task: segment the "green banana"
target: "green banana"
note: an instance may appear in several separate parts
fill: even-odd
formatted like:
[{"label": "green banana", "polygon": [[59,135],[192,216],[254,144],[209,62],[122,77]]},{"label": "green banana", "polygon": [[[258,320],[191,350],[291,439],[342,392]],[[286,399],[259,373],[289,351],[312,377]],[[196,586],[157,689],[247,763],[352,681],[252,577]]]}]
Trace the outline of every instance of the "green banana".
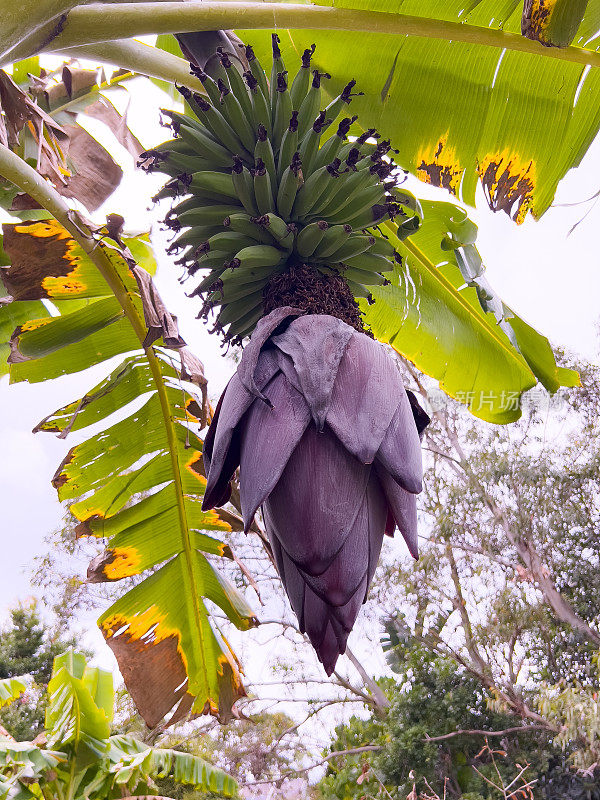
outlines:
[{"label": "green banana", "polygon": [[170,253],[178,249],[190,246],[198,246],[214,235],[219,232],[219,226],[213,225],[211,226],[200,226],[187,229],[172,240],[167,248],[167,252]]},{"label": "green banana", "polygon": [[258,242],[264,244],[273,244],[273,239],[269,234],[257,221],[258,218],[242,213],[236,213],[224,219],[223,224],[225,227],[254,239]]},{"label": "green banana", "polygon": [[255,144],[255,138],[251,123],[249,119],[244,112],[241,105],[229,87],[223,80],[219,78],[217,84],[221,94],[222,112],[232,129],[236,132],[245,148],[249,153],[253,152]]},{"label": "green banana", "polygon": [[238,269],[245,269],[268,268],[278,265],[283,259],[285,255],[282,251],[275,247],[267,245],[255,245],[240,249],[235,255],[234,262],[239,262],[234,266]]},{"label": "green banana", "polygon": [[304,50],[302,57],[301,66],[293,81],[290,91],[293,109],[298,110],[308,91],[309,87],[311,74],[310,69],[310,64],[312,56],[316,48],[314,44],[308,49]]},{"label": "green banana", "polygon": [[217,319],[217,323],[221,326],[229,324],[242,318],[252,311],[258,306],[262,307],[262,291],[258,291],[235,302],[228,303],[222,307]]},{"label": "green banana", "polygon": [[288,127],[283,135],[278,155],[277,177],[281,179],[284,171],[291,163],[293,156],[297,152],[298,138],[297,132],[298,128],[298,111],[293,111],[289,121]]},{"label": "green banana", "polygon": [[317,202],[314,207],[314,213],[322,213],[323,218],[328,218],[335,215],[345,205],[360,192],[364,189],[368,188],[376,182],[376,178],[368,171],[366,172],[356,172],[344,176],[343,180],[332,182],[334,188],[332,192],[322,198],[321,203]]},{"label": "green banana", "polygon": [[231,153],[221,145],[214,141],[207,135],[205,131],[190,128],[186,126],[181,126],[179,132],[181,137],[188,146],[196,153],[200,156],[212,162],[214,167],[228,167],[231,163]]},{"label": "green banana", "polygon": [[243,286],[236,289],[232,287],[229,292],[224,286],[222,292],[222,299],[223,303],[234,303],[246,297],[258,294],[262,303],[262,292],[268,281],[267,279],[263,279],[245,287]]},{"label": "green banana", "polygon": [[379,272],[388,272],[393,270],[395,266],[395,259],[391,258],[372,252],[372,248],[354,257],[347,257],[342,261],[349,267],[353,267],[365,270],[371,270]]},{"label": "green banana", "polygon": [[257,207],[261,216],[274,210],[275,202],[270,178],[262,159],[257,160],[254,173],[254,193]]},{"label": "green banana", "polygon": [[206,192],[222,198],[227,202],[239,199],[231,174],[213,171],[202,171],[194,174],[188,188],[191,193],[200,192]]},{"label": "green banana", "polygon": [[287,81],[284,73],[281,72],[276,75],[276,84],[273,114],[273,146],[277,152],[280,148],[284,134],[289,124],[293,110],[292,106],[292,102],[288,88]]},{"label": "green banana", "polygon": [[275,114],[277,102],[277,89],[278,74],[286,71],[281,56],[281,52],[279,47],[280,39],[276,33],[271,34],[272,52],[272,63],[270,83],[270,98],[272,121],[274,125],[275,121]]},{"label": "green banana", "polygon": [[231,177],[236,193],[246,212],[251,215],[256,215],[259,213],[254,194],[254,182],[252,176],[247,168],[239,157],[234,156],[234,164]]},{"label": "green banana", "polygon": [[222,223],[223,219],[228,216],[241,211],[240,205],[226,204],[215,204],[207,206],[203,206],[187,210],[179,214],[179,221],[183,227],[192,227],[200,225],[209,225]]},{"label": "green banana", "polygon": [[195,154],[194,150],[185,142],[180,138],[174,138],[158,145],[140,154],[140,158],[146,157],[148,154],[159,153],[177,153],[193,157]]},{"label": "green banana", "polygon": [[244,76],[250,91],[252,107],[253,120],[255,130],[260,124],[266,129],[268,136],[272,136],[272,128],[271,113],[267,95],[264,95],[251,72],[245,72]]},{"label": "green banana", "polygon": [[257,222],[267,230],[274,241],[290,251],[294,243],[294,226],[287,223],[280,217],[272,213],[268,213],[257,219]]},{"label": "green banana", "polygon": [[210,170],[214,166],[213,162],[207,159],[196,156],[190,156],[183,154],[173,152],[160,162],[160,171],[168,175],[175,177],[183,173],[192,174],[204,170]]},{"label": "green banana", "polygon": [[357,229],[370,228],[379,224],[390,216],[388,204],[378,204],[366,209],[348,220],[348,224]]},{"label": "green banana", "polygon": [[237,320],[228,327],[228,338],[233,341],[239,341],[250,333],[260,318],[263,316],[264,312],[262,302],[254,311]]},{"label": "green banana", "polygon": [[257,139],[254,153],[255,163],[259,160],[263,161],[268,172],[272,187],[276,187],[277,183],[277,175],[273,151],[270,139],[268,138],[266,130],[262,124],[259,124],[257,132]]},{"label": "green banana", "polygon": [[248,149],[244,147],[240,139],[226,120],[224,116],[214,106],[199,95],[195,95],[197,106],[195,112],[200,120],[231,153],[241,154],[245,152],[249,153]]},{"label": "green banana", "polygon": [[338,157],[342,160],[340,153],[342,146],[345,141],[352,123],[358,119],[356,116],[351,118],[346,118],[341,121],[335,134],[328,139],[320,149],[316,153],[312,169],[315,170],[332,162],[334,158]]},{"label": "green banana", "polygon": [[349,105],[351,101],[352,96],[351,92],[356,84],[356,80],[351,80],[345,87],[341,94],[328,105],[325,110],[327,118],[333,121],[338,117],[342,110],[344,105]]},{"label": "green banana", "polygon": [[247,120],[252,120],[252,103],[240,71],[236,67],[231,61],[228,54],[220,48],[217,49],[221,63],[226,72],[231,90],[235,96],[239,103]]},{"label": "green banana", "polygon": [[230,251],[232,256],[243,246],[250,246],[258,242],[242,233],[224,230],[212,235],[205,243],[208,251],[216,250],[219,251]]},{"label": "green banana", "polygon": [[369,251],[370,253],[386,257],[389,259],[393,259],[395,252],[396,252],[394,246],[385,238],[381,235],[373,237],[375,240]]},{"label": "green banana", "polygon": [[292,218],[298,218],[304,216],[310,212],[328,186],[332,171],[336,173],[340,164],[338,160],[329,165],[321,168],[310,175],[299,190],[296,197],[292,211]]},{"label": "green banana", "polygon": [[346,263],[346,259],[350,259],[363,253],[371,246],[371,237],[363,234],[352,234],[346,241],[342,243],[340,247],[329,255],[329,259],[333,262],[341,262]]},{"label": "green banana", "polygon": [[314,70],[312,83],[304,99],[301,104],[298,115],[298,137],[300,142],[302,140],[312,125],[320,109],[321,95],[321,77],[331,77],[326,73],[319,73],[318,70]]},{"label": "green banana", "polygon": [[194,291],[195,295],[200,294],[208,290],[220,279],[222,274],[226,271],[227,268],[224,263],[220,266],[213,268],[209,274],[203,278],[203,279]]},{"label": "green banana", "polygon": [[348,225],[338,225],[327,228],[320,242],[315,249],[314,255],[321,259],[327,259],[332,253],[336,252],[349,237],[352,233],[352,228]]},{"label": "green banana", "polygon": [[258,86],[265,97],[269,97],[269,89],[265,73],[263,69],[255,55],[251,46],[246,45],[245,50],[246,59],[250,68],[250,74]]},{"label": "green banana", "polygon": [[368,303],[372,305],[373,299],[371,293],[365,285],[361,284],[345,278],[346,281],[352,293],[356,297],[361,297],[367,299]]},{"label": "green banana", "polygon": [[298,190],[302,184],[301,173],[301,164],[298,151],[293,156],[290,166],[284,170],[279,186],[276,203],[279,216],[285,219],[290,216]]},{"label": "green banana", "polygon": [[298,253],[301,257],[308,257],[312,255],[321,242],[329,226],[327,222],[322,220],[317,222],[311,223],[303,228],[296,237],[295,248]]},{"label": "green banana", "polygon": [[[318,149],[321,137],[321,133],[325,125],[325,112],[321,111],[315,120],[311,128],[302,141],[299,150],[303,168],[303,174],[306,180],[314,170],[313,166],[313,162]],[[328,160],[323,166],[330,163]]]},{"label": "green banana", "polygon": [[379,285],[384,285],[390,282],[385,277],[374,271],[364,270],[352,267],[348,267],[340,271],[340,273],[346,280],[366,286]]},{"label": "green banana", "polygon": [[363,190],[350,197],[347,202],[342,204],[337,212],[327,216],[328,221],[335,223],[342,223],[346,219],[351,218],[363,210],[383,201],[386,197],[386,193],[381,183],[377,182]]},{"label": "green banana", "polygon": [[200,68],[193,65],[192,64],[190,72],[200,80],[209,98],[213,105],[218,107],[222,101],[220,90],[215,79],[209,75]]}]

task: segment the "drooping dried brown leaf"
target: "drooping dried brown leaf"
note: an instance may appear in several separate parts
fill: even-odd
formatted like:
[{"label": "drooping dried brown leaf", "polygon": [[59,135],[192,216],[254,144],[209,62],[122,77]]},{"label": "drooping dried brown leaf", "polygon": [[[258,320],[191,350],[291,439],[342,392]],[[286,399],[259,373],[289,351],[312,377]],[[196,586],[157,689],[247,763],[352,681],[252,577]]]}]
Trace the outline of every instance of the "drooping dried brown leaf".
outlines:
[{"label": "drooping dried brown leaf", "polygon": [[73,167],[71,176],[66,180],[66,185],[57,187],[58,191],[65,197],[75,199],[82,203],[89,211],[95,211],[103,204],[119,185],[123,175],[123,171],[104,147],[78,124],[64,126],[69,137],[68,148],[68,158]]}]

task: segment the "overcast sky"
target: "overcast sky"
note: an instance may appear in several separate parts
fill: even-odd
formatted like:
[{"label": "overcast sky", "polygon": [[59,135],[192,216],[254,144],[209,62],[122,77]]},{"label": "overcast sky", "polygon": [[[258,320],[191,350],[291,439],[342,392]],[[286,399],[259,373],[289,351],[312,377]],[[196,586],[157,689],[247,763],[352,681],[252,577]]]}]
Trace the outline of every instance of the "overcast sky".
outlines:
[{"label": "overcast sky", "polygon": [[[600,224],[600,203],[550,209],[540,222],[529,220],[518,228],[505,215],[490,213],[481,195],[478,207],[471,215],[480,227],[478,246],[487,268],[488,280],[508,305],[557,344],[567,347],[594,361],[598,352],[596,330],[600,292],[597,235]],[[26,384],[9,386],[6,379],[0,380],[0,486],[2,545],[2,567],[0,585],[0,620],[9,606],[31,595],[27,572],[33,556],[43,551],[43,537],[60,524],[63,512],[49,481],[75,438],[65,442],[50,434],[31,434],[31,429],[44,416],[77,397],[110,370],[108,364],[87,372],[30,387]],[[197,304],[187,300],[177,281],[178,269],[163,257],[156,282],[168,308],[179,316],[181,333],[204,363],[212,397],[217,397],[234,368],[230,359],[224,359],[219,345],[195,319]],[[122,152],[122,165],[129,165],[127,179],[99,215],[114,211],[124,212],[129,228],[144,229],[154,221],[155,213],[146,207],[157,182],[145,175],[131,172],[131,164]],[[145,146],[152,146],[166,137],[158,124],[158,105],[167,105],[166,97],[153,88],[133,95],[129,115],[131,125]],[[597,140],[579,169],[571,172],[561,185],[555,203],[578,203],[599,190],[600,144]],[[415,181],[411,188],[422,196],[450,198]],[[569,228],[591,208],[590,213],[570,237]]]}]

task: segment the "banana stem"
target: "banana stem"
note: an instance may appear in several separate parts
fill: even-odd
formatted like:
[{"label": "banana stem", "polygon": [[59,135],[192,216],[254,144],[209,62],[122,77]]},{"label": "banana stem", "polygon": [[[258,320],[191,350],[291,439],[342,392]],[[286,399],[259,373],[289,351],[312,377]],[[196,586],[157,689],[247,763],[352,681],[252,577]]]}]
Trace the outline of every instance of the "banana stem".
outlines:
[{"label": "banana stem", "polygon": [[57,55],[73,58],[83,58],[115,65],[144,75],[179,84],[201,94],[206,94],[203,86],[199,79],[191,75],[189,64],[185,59],[138,41],[133,40],[109,41],[63,49],[57,52]]},{"label": "banana stem", "polygon": [[600,54],[577,47],[549,48],[518,34],[449,21],[392,13],[280,2],[238,2],[234,0],[191,0],[191,2],[133,3],[113,3],[78,6],[67,15],[62,28],[53,39],[45,44],[44,51],[50,51],[97,42],[150,34],[226,29],[269,29],[274,28],[364,31],[387,34],[449,40],[508,49],[591,66],[600,66]]}]

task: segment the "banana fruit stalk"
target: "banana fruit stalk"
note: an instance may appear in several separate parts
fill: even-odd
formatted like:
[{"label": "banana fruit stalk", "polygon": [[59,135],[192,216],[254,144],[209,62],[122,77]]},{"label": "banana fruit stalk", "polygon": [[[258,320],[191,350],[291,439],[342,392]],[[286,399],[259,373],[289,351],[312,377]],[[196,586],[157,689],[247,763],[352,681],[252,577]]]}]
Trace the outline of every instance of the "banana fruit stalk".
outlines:
[{"label": "banana fruit stalk", "polygon": [[[304,52],[296,75],[288,73],[283,62],[277,35],[273,33],[273,62],[268,77],[250,46],[245,46],[242,60],[250,66],[242,76],[230,53],[217,49],[222,68],[215,79],[195,65],[191,71],[202,81],[207,96],[195,94],[185,87],[178,87],[196,118],[164,110],[175,138],[140,156],[143,169],[164,172],[170,179],[154,200],[170,198],[175,202],[164,221],[177,235],[170,246],[190,275],[200,274],[201,282],[191,294],[204,297],[203,316],[214,309],[217,329],[227,341],[242,342],[263,315],[263,298],[272,278],[302,264],[326,276],[341,275],[354,296],[370,299],[369,287],[386,283],[385,273],[393,269],[399,257],[377,226],[384,221],[396,220],[401,239],[415,230],[419,222],[406,214],[401,191],[394,180],[398,170],[389,156],[391,145],[370,128],[357,138],[350,135],[358,119],[345,113],[353,97],[354,80],[331,103],[325,95],[329,75],[310,68],[315,46]],[[324,135],[335,124],[334,135]]]}]

